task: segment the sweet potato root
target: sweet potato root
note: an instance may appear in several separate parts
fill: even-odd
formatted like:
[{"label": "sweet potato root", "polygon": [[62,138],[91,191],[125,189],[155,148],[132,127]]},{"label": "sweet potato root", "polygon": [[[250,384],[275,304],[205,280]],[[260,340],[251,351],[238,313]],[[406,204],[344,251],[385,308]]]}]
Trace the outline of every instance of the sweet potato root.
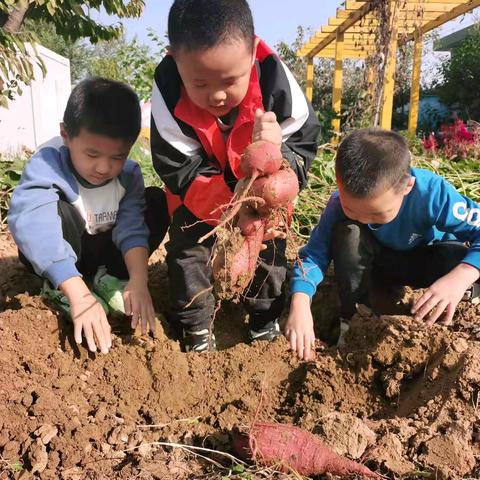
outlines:
[{"label": "sweet potato root", "polygon": [[254,461],[266,466],[273,466],[280,471],[287,473],[293,470],[302,475],[310,476],[328,473],[336,475],[351,475],[356,474],[378,479],[382,477],[363,465],[348,459],[337,454],[320,441],[316,436],[295,426],[270,423],[254,423],[248,433],[243,433],[235,428],[233,432],[233,449],[239,457],[247,461]]},{"label": "sweet potato root", "polygon": [[220,298],[229,299],[241,294],[245,290],[252,279],[255,272],[264,234],[265,221],[254,213],[250,213],[247,208],[242,208],[237,222],[237,227],[234,231],[227,234],[225,240],[219,244],[215,251],[213,262],[213,272],[215,283],[215,290]]}]

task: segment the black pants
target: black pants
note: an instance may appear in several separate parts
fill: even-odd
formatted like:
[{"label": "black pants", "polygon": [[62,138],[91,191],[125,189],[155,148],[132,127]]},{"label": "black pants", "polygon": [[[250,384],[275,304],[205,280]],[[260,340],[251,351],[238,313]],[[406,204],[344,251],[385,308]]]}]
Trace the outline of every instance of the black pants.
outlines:
[{"label": "black pants", "polygon": [[332,239],[332,253],[341,306],[340,316],[349,319],[355,312],[355,303],[368,303],[368,295],[373,278],[377,282],[391,286],[410,286],[414,288],[426,288],[457,266],[464,258],[468,249],[463,243],[454,241],[438,242],[405,251],[396,251],[383,246],[373,235],[366,226],[348,220],[337,225],[334,229]]},{"label": "black pants", "polygon": [[[168,270],[172,305],[171,319],[176,325],[189,330],[201,330],[210,326],[215,304],[212,289],[208,290],[212,285],[212,269],[209,262],[215,238],[211,237],[199,245],[198,239],[213,228],[201,222],[190,228],[184,228],[192,225],[198,220],[183,205],[175,211],[169,233],[169,241],[166,245]],[[285,254],[286,240],[267,241],[267,249],[261,252],[258,266],[253,279],[245,294],[243,303],[250,316],[250,327],[254,330],[258,330],[272,321],[278,319],[283,308],[285,299],[282,288],[286,274],[287,263]],[[196,295],[198,295],[190,305],[189,304]]]},{"label": "black pants", "polygon": [[[112,241],[112,230],[92,235],[87,233],[85,229],[85,222],[77,210],[68,202],[62,200],[58,201],[58,213],[61,218],[63,237],[71,246],[77,257],[76,267],[82,275],[94,275],[100,265],[105,265],[109,274],[121,279],[128,279],[128,272],[121,252]],[[145,191],[146,209],[144,214],[146,223],[150,231],[149,240],[150,255],[158,247],[165,236],[169,223],[169,219],[165,195],[164,191],[157,187],[147,187]],[[33,268],[27,258],[19,250],[19,259],[33,273]]]}]

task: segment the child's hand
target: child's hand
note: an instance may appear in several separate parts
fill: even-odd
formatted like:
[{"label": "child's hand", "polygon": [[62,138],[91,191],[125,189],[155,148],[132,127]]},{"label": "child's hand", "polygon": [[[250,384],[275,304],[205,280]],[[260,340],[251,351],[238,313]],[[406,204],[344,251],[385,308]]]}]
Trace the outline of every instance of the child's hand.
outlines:
[{"label": "child's hand", "polygon": [[271,240],[276,238],[285,239],[287,235],[286,234],[285,223],[281,220],[277,222],[272,221],[267,224],[266,227],[263,239],[263,242]]},{"label": "child's hand", "polygon": [[131,327],[135,329],[140,323],[142,335],[146,335],[149,326],[151,333],[155,335],[155,313],[151,297],[148,289],[147,280],[143,281],[139,279],[131,278],[125,287],[123,295],[126,315],[132,317]]},{"label": "child's hand", "polygon": [[430,286],[412,308],[412,314],[415,314],[415,320],[421,320],[426,318],[426,324],[431,327],[445,311],[445,314],[442,323],[446,325],[451,324],[457,306],[467,289],[473,283],[478,279],[479,275],[478,269],[465,263],[461,263],[447,274],[440,278]]},{"label": "child's hand", "polygon": [[277,121],[276,116],[274,112],[263,112],[259,108],[255,113],[254,124],[252,136],[252,142],[261,140],[268,141],[276,145],[281,146],[283,138],[282,137],[282,131],[280,126]]},{"label": "child's hand", "polygon": [[82,344],[82,332],[83,330],[90,352],[96,352],[98,347],[102,353],[107,353],[112,346],[111,329],[102,306],[97,301],[81,277],[76,276],[68,279],[60,284],[59,288],[68,298],[71,310],[71,315],[74,325],[74,335],[76,343]]},{"label": "child's hand", "polygon": [[97,352],[97,346],[100,352],[106,354],[112,346],[111,332],[111,328],[108,322],[105,312],[103,308],[93,295],[90,294],[81,300],[76,302],[71,302],[71,314],[74,325],[74,336],[77,344],[82,344],[82,329],[90,352]]},{"label": "child's hand", "polygon": [[291,349],[298,355],[298,358],[307,361],[312,360],[315,355],[315,337],[313,325],[313,319],[310,307],[310,299],[308,295],[303,293],[296,293],[292,295],[290,311],[285,330],[285,336],[290,342]]}]

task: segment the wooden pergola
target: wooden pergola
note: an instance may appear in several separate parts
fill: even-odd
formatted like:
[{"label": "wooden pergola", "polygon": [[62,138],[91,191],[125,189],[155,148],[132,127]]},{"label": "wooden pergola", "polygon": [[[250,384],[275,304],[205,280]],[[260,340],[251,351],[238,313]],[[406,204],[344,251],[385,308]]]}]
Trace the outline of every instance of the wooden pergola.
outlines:
[{"label": "wooden pergola", "polygon": [[[383,82],[383,94],[379,125],[383,128],[390,129],[392,121],[394,85],[397,51],[399,44],[414,41],[414,50],[408,128],[410,133],[416,133],[419,107],[420,79],[424,34],[461,15],[471,11],[480,5],[480,0],[383,0],[391,3],[390,7],[395,13],[391,15],[389,20],[391,32]],[[340,121],[343,75],[343,59],[366,59],[376,52],[376,32],[379,22],[374,12],[374,0],[357,1],[353,0],[345,0],[345,8],[337,10],[336,16],[329,19],[328,24],[324,26],[309,39],[296,54],[301,57],[307,57],[306,94],[311,101],[313,92],[314,57],[335,58],[332,107],[339,117],[333,121],[334,132],[340,133]],[[371,70],[369,76],[375,75]]]}]

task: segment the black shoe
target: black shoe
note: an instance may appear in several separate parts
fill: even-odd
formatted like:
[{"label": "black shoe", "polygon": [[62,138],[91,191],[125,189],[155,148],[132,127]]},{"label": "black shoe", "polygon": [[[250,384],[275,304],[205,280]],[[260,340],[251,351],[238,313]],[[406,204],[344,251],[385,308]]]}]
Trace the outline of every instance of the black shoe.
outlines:
[{"label": "black shoe", "polygon": [[281,336],[280,326],[276,320],[266,324],[265,326],[257,330],[250,329],[250,340],[253,341],[259,340],[264,341],[271,341]]},{"label": "black shoe", "polygon": [[216,343],[214,334],[209,331],[209,329],[204,329],[195,331],[191,330],[184,330],[183,337],[183,341],[184,347],[186,352],[199,352],[216,351]]}]

